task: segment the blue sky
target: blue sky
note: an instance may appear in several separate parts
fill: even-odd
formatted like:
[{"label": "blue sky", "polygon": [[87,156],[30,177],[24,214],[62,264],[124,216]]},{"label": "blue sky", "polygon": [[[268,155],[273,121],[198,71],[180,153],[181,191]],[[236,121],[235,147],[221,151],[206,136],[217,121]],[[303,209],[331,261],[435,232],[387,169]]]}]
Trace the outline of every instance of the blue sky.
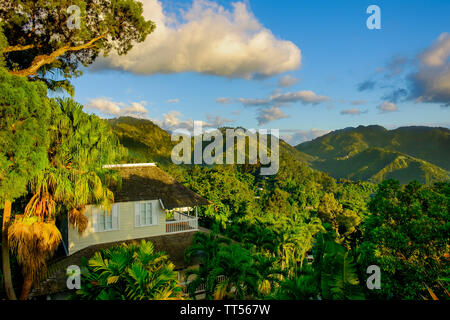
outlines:
[{"label": "blue sky", "polygon": [[[143,0],[146,17],[157,23],[157,31],[149,36],[144,44],[137,46],[125,57],[112,55],[106,59],[102,59],[84,71],[83,75],[73,81],[76,89],[76,99],[85,105],[87,111],[109,118],[127,114],[152,119],[167,131],[182,127],[189,128],[190,120],[201,120],[210,126],[240,126],[248,128],[278,128],[287,141],[294,144],[316,137],[328,131],[352,126],[377,124],[390,128],[408,125],[425,125],[450,127],[450,53],[450,1],[301,1],[297,0],[267,1],[257,0],[234,3],[227,1],[169,1]],[[381,8],[381,30],[368,30],[366,8],[373,3]]]}]

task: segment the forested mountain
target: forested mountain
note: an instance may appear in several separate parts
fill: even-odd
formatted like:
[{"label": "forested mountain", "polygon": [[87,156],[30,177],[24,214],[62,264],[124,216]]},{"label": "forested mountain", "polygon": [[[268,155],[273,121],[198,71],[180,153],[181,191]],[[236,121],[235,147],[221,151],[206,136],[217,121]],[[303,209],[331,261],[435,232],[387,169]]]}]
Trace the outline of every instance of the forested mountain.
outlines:
[{"label": "forested mountain", "polygon": [[149,120],[133,118],[134,117],[119,117],[121,118],[107,120],[119,138],[120,142],[129,150],[129,162],[150,161],[162,162],[165,163],[170,161],[171,150],[175,144],[171,140],[170,134]]},{"label": "forested mountain", "polygon": [[311,141],[297,145],[296,149],[315,158],[310,163],[313,168],[327,172],[335,178],[348,178],[354,180],[366,180],[378,183],[385,179],[391,178],[396,179],[404,183],[415,180],[425,183],[444,180],[449,178],[450,162],[450,130],[443,128],[419,127],[403,127],[393,130],[388,130],[383,127],[375,125],[371,126],[362,126],[337,130]]},{"label": "forested mountain", "polygon": [[[280,155],[282,159],[291,158],[301,162],[307,163],[313,168],[328,173],[335,178],[345,178],[353,180],[362,180],[377,183],[389,178],[396,179],[403,183],[415,180],[425,183],[449,179],[450,161],[450,130],[443,128],[417,127],[404,127],[393,130],[388,130],[380,126],[360,126],[335,131],[311,141],[300,144],[294,148],[280,139]],[[154,161],[167,164],[171,162],[170,157],[171,151],[175,143],[171,141],[170,134],[149,120],[126,117],[108,120],[124,146],[129,149],[129,162]],[[204,147],[210,142],[204,142]],[[223,133],[227,128],[222,128]]]},{"label": "forested mountain", "polygon": [[[111,126],[123,145],[129,150],[129,162],[144,161],[155,161],[161,163],[166,163],[171,162],[171,151],[177,142],[172,142],[170,134],[151,121],[146,119],[139,119],[131,117],[119,117],[121,118],[107,120]],[[282,140],[280,140],[280,154],[284,157],[289,157],[302,162],[307,162],[312,161],[314,157],[299,151]],[[210,142],[204,142],[202,147],[206,147]],[[225,134],[227,128],[219,128]],[[248,149],[244,152],[248,156]],[[192,147],[195,145],[192,142]]]}]

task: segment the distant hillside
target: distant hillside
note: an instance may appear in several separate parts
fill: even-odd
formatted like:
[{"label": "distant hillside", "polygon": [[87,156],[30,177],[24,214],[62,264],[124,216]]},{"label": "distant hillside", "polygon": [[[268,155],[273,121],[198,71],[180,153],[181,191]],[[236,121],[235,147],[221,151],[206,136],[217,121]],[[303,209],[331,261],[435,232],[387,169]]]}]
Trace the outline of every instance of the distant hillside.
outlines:
[{"label": "distant hillside", "polygon": [[[129,157],[128,161],[132,162],[153,161],[163,163],[167,163],[171,162],[171,151],[175,143],[171,141],[171,137],[169,133],[162,129],[151,121],[144,119],[138,119],[130,117],[120,117],[120,118],[108,120],[114,131],[118,136],[121,142],[129,151]],[[314,158],[299,151],[282,140],[280,140],[280,153],[282,157],[287,157],[295,159],[301,162],[306,162],[310,161]],[[203,147],[207,146],[211,142],[203,142]],[[224,133],[227,128],[219,129]],[[248,155],[248,149],[245,149],[245,155]],[[241,149],[239,152],[243,152]]]},{"label": "distant hillside", "polygon": [[426,183],[448,179],[450,167],[450,130],[443,128],[417,127],[404,127],[393,130],[388,130],[380,126],[360,126],[356,128],[348,128],[332,132],[316,139],[296,146],[296,149],[313,157],[310,163],[312,167],[325,172],[336,178],[348,178],[354,180],[366,180],[378,183],[384,179],[391,178],[397,179],[404,183],[414,180]]},{"label": "distant hillside", "polygon": [[149,120],[143,119],[138,119],[131,117],[119,117],[121,118],[108,120],[115,133],[117,134],[121,142],[129,151],[129,162],[150,162],[152,161],[164,163],[170,161],[170,155],[174,144],[171,140],[171,135]]}]

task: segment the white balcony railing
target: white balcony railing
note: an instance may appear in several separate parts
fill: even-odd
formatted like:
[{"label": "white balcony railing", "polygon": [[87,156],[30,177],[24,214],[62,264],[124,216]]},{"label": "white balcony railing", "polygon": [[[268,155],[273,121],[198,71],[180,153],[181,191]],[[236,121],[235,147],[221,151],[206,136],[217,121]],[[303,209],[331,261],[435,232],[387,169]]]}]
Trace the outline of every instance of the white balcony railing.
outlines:
[{"label": "white balcony railing", "polygon": [[173,212],[173,220],[170,220],[166,221],[166,233],[178,233],[183,232],[194,231],[198,230],[198,218],[179,212],[174,211],[176,212]]}]

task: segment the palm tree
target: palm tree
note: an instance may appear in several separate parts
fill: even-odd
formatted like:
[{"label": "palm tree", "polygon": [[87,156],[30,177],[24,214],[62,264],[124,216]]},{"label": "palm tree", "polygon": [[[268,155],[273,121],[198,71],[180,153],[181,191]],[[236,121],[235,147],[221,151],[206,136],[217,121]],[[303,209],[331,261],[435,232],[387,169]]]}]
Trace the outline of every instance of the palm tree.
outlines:
[{"label": "palm tree", "polygon": [[199,232],[194,235],[192,245],[186,249],[185,254],[185,258],[188,262],[196,257],[200,258],[203,263],[207,262],[213,259],[216,255],[220,248],[231,243],[231,240],[219,235],[216,227],[213,227],[213,230],[209,233]]},{"label": "palm tree", "polygon": [[[27,194],[27,186],[30,179],[47,165],[46,151],[48,146],[48,126],[51,110],[49,100],[46,95],[46,87],[38,82],[31,82],[21,77],[9,75],[4,69],[0,67],[0,208],[3,209],[2,216],[2,244],[1,248],[4,283],[7,297],[11,300],[16,300],[11,274],[8,231],[12,218],[12,206],[15,200]],[[0,29],[0,38],[2,33]]]},{"label": "palm tree", "polygon": [[231,241],[227,238],[219,236],[216,224],[211,233],[208,234],[199,232],[194,235],[193,244],[186,250],[185,255],[186,261],[191,262],[195,259],[199,259],[199,264],[197,268],[192,268],[186,271],[185,278],[187,283],[186,286],[188,292],[191,297],[195,299],[197,290],[200,286],[205,285],[205,293],[206,299],[212,299],[213,295],[213,287],[207,286],[208,280],[214,267],[212,263],[213,260],[222,247],[231,243]]},{"label": "palm tree", "polygon": [[239,233],[239,237],[242,238],[242,242],[249,243],[259,250],[263,249],[272,252],[276,251],[275,244],[276,235],[274,233],[268,226],[267,223],[262,222],[260,219],[256,219],[253,225],[246,230],[243,235]]},{"label": "palm tree", "polygon": [[355,263],[350,251],[335,241],[337,237],[336,232],[331,232],[319,234],[317,238],[317,245],[316,245],[313,265],[320,288],[322,298],[327,299],[336,299],[340,300],[347,299],[364,299],[364,295],[357,275]]},{"label": "palm tree", "polygon": [[39,280],[39,275],[46,272],[46,260],[51,257],[58,246],[62,238],[55,224],[55,216],[58,211],[68,211],[68,221],[82,233],[87,225],[87,219],[84,215],[84,206],[89,203],[96,203],[108,208],[114,200],[112,192],[107,188],[107,184],[117,181],[117,175],[110,174],[102,168],[102,164],[110,163],[122,156],[123,148],[118,143],[107,124],[95,116],[88,115],[82,111],[82,106],[70,99],[57,99],[51,119],[50,144],[48,151],[49,166],[37,173],[29,183],[32,196],[26,208],[23,216],[19,216],[14,220],[9,233],[9,240],[13,249],[17,254],[24,278],[20,299],[27,299],[33,284]]},{"label": "palm tree", "polygon": [[77,299],[100,300],[163,300],[182,299],[182,289],[177,279],[177,274],[174,270],[174,265],[168,260],[168,256],[161,252],[155,252],[153,243],[143,240],[138,244],[134,243],[118,245],[95,253],[93,257],[87,262],[84,259],[83,266],[86,271],[82,275],[83,285],[72,298]]},{"label": "palm tree", "polygon": [[[218,252],[212,263],[214,267],[210,275],[207,280],[207,287],[213,287],[214,291],[213,298],[219,300],[226,298],[244,299],[248,296],[254,296],[258,295],[258,285],[260,278],[254,265],[251,253],[249,251],[237,244],[232,244],[232,245],[224,247]],[[219,276],[223,276],[224,280],[221,282],[218,281]]]},{"label": "palm tree", "polygon": [[299,269],[293,274],[289,276],[280,282],[279,286],[271,298],[279,300],[303,300],[316,299],[319,293],[319,289],[317,283],[317,279],[312,269],[309,265],[301,268],[303,269]]},{"label": "palm tree", "polygon": [[291,275],[299,263],[301,268],[308,252],[313,248],[315,235],[319,232],[323,230],[320,220],[317,218],[311,218],[309,222],[302,219],[297,221],[282,219],[276,231],[277,235],[277,255],[281,262],[282,269],[288,269]]},{"label": "palm tree", "polygon": [[284,277],[286,273],[277,264],[277,258],[271,256],[266,254],[253,254],[254,267],[257,272],[258,276],[258,294],[262,296],[267,296],[271,293],[273,289],[279,286],[279,284]]}]

